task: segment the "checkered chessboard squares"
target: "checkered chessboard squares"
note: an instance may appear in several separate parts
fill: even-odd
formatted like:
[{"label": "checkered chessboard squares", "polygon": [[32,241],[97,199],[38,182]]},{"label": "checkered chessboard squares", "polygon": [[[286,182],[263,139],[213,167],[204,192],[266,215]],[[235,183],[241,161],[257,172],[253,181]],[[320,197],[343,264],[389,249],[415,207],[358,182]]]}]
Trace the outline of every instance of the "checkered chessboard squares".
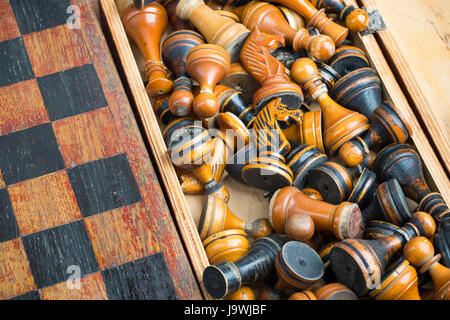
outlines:
[{"label": "checkered chessboard squares", "polygon": [[34,75],[28,55],[21,36],[16,38],[0,42],[0,87],[5,86],[23,81],[32,79]]},{"label": "checkered chessboard squares", "polygon": [[0,189],[0,242],[7,241],[19,237],[19,231],[10,199],[9,195],[6,189]]}]

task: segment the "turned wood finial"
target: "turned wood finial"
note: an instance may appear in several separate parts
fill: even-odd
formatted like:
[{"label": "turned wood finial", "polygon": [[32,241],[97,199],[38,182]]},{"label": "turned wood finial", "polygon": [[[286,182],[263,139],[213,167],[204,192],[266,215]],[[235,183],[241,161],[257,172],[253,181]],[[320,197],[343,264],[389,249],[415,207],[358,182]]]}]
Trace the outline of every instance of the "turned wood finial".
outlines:
[{"label": "turned wood finial", "polygon": [[308,91],[311,97],[318,102],[321,108],[323,116],[323,135],[325,147],[331,155],[335,154],[343,144],[368,130],[370,125],[368,119],[363,115],[357,112],[346,109],[332,100],[328,94],[328,90],[318,75],[318,70],[316,65],[310,58],[301,58],[295,62],[291,70],[291,76],[296,82],[302,84],[304,89]]},{"label": "turned wood finial", "polygon": [[411,264],[420,269],[419,272],[422,273],[429,272],[433,282],[434,288],[434,298],[437,300],[450,300],[450,269],[444,266],[438,262],[441,257],[440,254],[435,255],[435,251],[431,242],[426,237],[416,237],[408,242],[403,249],[403,253],[405,257]]},{"label": "turned wood finial", "polygon": [[127,34],[139,48],[145,60],[145,72],[148,83],[146,89],[150,97],[155,98],[162,97],[170,93],[173,87],[173,82],[168,79],[168,73],[161,59],[160,44],[161,38],[167,27],[168,23],[168,17],[165,8],[157,2],[153,2],[146,5],[141,9],[137,9],[133,3],[125,9],[122,14],[122,22]]}]

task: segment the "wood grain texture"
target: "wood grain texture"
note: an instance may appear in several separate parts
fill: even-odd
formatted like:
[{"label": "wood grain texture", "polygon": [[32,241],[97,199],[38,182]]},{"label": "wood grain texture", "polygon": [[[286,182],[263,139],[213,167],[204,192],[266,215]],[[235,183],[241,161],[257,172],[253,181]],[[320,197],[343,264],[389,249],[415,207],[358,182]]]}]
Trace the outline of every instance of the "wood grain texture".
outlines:
[{"label": "wood grain texture", "polygon": [[443,165],[448,175],[450,168],[450,103],[450,63],[450,9],[448,2],[440,0],[419,0],[415,1],[399,0],[394,2],[387,0],[363,0],[359,1],[369,10],[378,9],[388,29],[377,32],[377,38],[399,80],[419,120],[424,123],[424,129],[436,147],[436,151],[442,159]]},{"label": "wood grain texture", "polygon": [[14,38],[20,36],[20,32],[18,26],[14,17],[14,14],[11,8],[7,2],[0,2],[0,15],[2,19],[0,21],[0,42]]}]

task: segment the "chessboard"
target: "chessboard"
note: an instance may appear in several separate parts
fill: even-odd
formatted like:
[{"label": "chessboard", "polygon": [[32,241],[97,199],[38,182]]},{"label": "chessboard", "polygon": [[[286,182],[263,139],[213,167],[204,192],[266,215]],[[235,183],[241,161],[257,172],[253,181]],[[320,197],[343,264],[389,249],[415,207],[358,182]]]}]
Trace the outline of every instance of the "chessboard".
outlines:
[{"label": "chessboard", "polygon": [[96,17],[83,0],[0,0],[0,299],[201,299],[202,296],[160,185],[131,107]]}]

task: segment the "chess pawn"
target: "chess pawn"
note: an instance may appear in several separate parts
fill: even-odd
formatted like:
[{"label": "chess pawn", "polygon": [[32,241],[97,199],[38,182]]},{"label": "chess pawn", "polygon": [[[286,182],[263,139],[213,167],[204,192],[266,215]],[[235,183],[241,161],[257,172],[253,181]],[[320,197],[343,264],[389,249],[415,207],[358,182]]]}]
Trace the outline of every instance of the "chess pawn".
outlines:
[{"label": "chess pawn", "polygon": [[363,115],[357,112],[345,108],[338,104],[328,96],[328,91],[318,75],[318,70],[316,65],[310,58],[301,58],[294,63],[291,72],[293,79],[297,82],[302,84],[305,90],[309,92],[313,99],[317,101],[321,107],[323,118],[323,132],[324,144],[330,155],[334,155],[344,143],[367,131],[370,125],[368,119]]},{"label": "chess pawn", "polygon": [[247,128],[251,128],[256,117],[256,114],[252,107],[247,106],[243,98],[242,93],[234,89],[224,85],[215,85],[214,94],[218,101],[219,105],[219,110],[221,113],[230,112],[239,118],[244,124]]},{"label": "chess pawn", "polygon": [[254,300],[257,298],[253,289],[247,286],[241,286],[239,290],[230,294],[225,297],[225,300]]},{"label": "chess pawn", "polygon": [[417,272],[413,266],[405,259],[402,256],[391,268],[382,279],[380,286],[369,293],[369,296],[377,300],[421,300],[418,288],[418,279]]},{"label": "chess pawn", "polygon": [[367,12],[359,8],[356,8],[352,5],[346,5],[343,0],[311,0],[311,3],[318,9],[324,9],[328,12],[338,14],[341,21],[345,23],[346,27],[351,31],[355,32],[359,32],[364,31],[367,27],[369,20]]},{"label": "chess pawn", "polygon": [[328,60],[327,64],[341,77],[343,77],[352,72],[359,69],[364,68],[369,68],[370,66],[368,59],[364,51],[361,49],[352,45],[344,45],[337,47],[333,56]]},{"label": "chess pawn", "polygon": [[439,300],[450,300],[450,269],[444,266],[438,262],[441,257],[440,254],[435,255],[434,248],[431,242],[426,237],[416,237],[408,242],[403,249],[403,253],[406,259],[413,265],[418,268],[420,273],[428,272],[430,274],[434,288],[434,299]]},{"label": "chess pawn", "polygon": [[205,38],[209,44],[220,46],[228,52],[232,63],[239,61],[239,55],[242,46],[247,37],[249,36],[250,32],[244,25],[235,22],[234,20],[224,16],[209,7],[201,0],[180,0],[177,6],[176,11],[178,17],[185,20],[189,19],[191,22]]},{"label": "chess pawn", "polygon": [[424,236],[429,237],[434,234],[436,226],[432,217],[424,212],[416,212],[408,222],[403,227],[399,228],[389,237],[374,240],[352,239],[346,239],[341,241],[332,248],[330,254],[330,261],[332,269],[338,281],[346,285],[359,296],[363,296],[380,284],[386,272],[386,268],[394,254],[400,251],[407,242],[413,238],[419,236]]},{"label": "chess pawn", "polygon": [[321,201],[316,200],[309,197],[296,188],[288,186],[276,191],[271,198],[269,206],[269,219],[272,223],[275,230],[283,228],[281,222],[293,215],[298,213],[308,215],[314,220],[315,231],[332,232],[336,238],[341,239],[353,238],[359,235],[361,231],[361,213],[357,205],[349,202],[343,202],[338,205],[334,205]]},{"label": "chess pawn", "polygon": [[268,287],[261,293],[259,298],[263,300],[271,300],[275,299],[280,300],[291,295],[297,291],[308,288],[321,279],[323,275],[323,265],[322,261],[317,253],[307,245],[298,241],[289,241],[284,244],[277,256],[275,262],[275,267],[278,277],[276,284],[272,287]]},{"label": "chess pawn", "polygon": [[186,59],[186,70],[189,75],[199,82],[200,90],[200,94],[196,96],[193,102],[193,109],[195,114],[200,118],[209,118],[217,114],[219,110],[219,105],[217,100],[213,93],[215,85],[229,72],[230,66],[230,56],[226,50],[219,46],[211,44],[201,44],[191,49],[188,53]]},{"label": "chess pawn", "polygon": [[377,178],[375,173],[366,167],[365,167],[357,179],[353,181],[353,189],[347,199],[348,202],[356,203],[362,211],[373,201],[375,196],[377,187]]},{"label": "chess pawn", "polygon": [[375,220],[371,220],[367,222],[365,226],[363,235],[363,239],[379,239],[388,237],[392,235],[399,227],[391,223],[385,221]]},{"label": "chess pawn", "polygon": [[379,220],[386,221],[395,225],[400,226],[406,223],[411,218],[412,214],[402,189],[397,180],[394,178],[378,185],[375,197],[368,207],[362,210],[363,221],[365,225],[369,220]]},{"label": "chess pawn", "polygon": [[293,294],[289,296],[288,300],[318,300],[317,298],[312,291],[308,290],[302,290],[304,291],[293,293]]},{"label": "chess pawn", "polygon": [[284,38],[282,34],[275,35],[262,32],[256,27],[243,45],[240,55],[241,62],[243,66],[260,84],[261,88],[256,91],[253,97],[253,102],[256,113],[269,103],[276,98],[281,98],[281,103],[287,106],[291,109],[299,109],[302,105],[304,98],[300,86],[290,80],[286,74],[284,65],[270,54],[276,49],[285,44]]},{"label": "chess pawn", "polygon": [[273,230],[268,219],[264,218],[257,219],[251,223],[243,220],[231,212],[226,201],[218,197],[212,196],[207,196],[203,205],[198,228],[201,239],[203,240],[212,235],[219,232],[230,229],[237,229],[242,230],[254,238],[260,238],[273,233]]},{"label": "chess pawn", "polygon": [[160,44],[161,38],[167,27],[168,23],[168,17],[165,8],[160,4],[155,1],[144,6],[144,8],[139,10],[132,4],[125,9],[122,14],[122,23],[127,34],[139,48],[145,60],[145,74],[148,81],[146,88],[147,92],[151,98],[156,98],[161,97],[170,93],[173,87],[173,82],[168,79],[168,72],[161,59]]},{"label": "chess pawn", "polygon": [[420,157],[413,147],[407,144],[391,144],[381,150],[377,155],[372,167],[380,182],[394,178],[398,181],[404,192],[405,196],[419,204],[418,210],[426,212],[439,221],[440,217],[450,212],[442,197],[439,193],[431,192],[427,184],[423,174],[423,166]]},{"label": "chess pawn", "polygon": [[178,118],[170,112],[169,105],[169,97],[166,96],[155,100],[152,104],[153,109],[156,115],[163,125],[167,125]]},{"label": "chess pawn", "polygon": [[293,171],[294,177],[293,185],[299,189],[303,189],[307,184],[307,179],[309,174],[311,170],[327,161],[328,157],[317,148],[313,146],[306,144],[302,144],[290,151],[286,158],[286,163],[288,167]]},{"label": "chess pawn", "polygon": [[176,13],[176,8],[178,4],[179,0],[164,0],[160,2],[165,8],[168,15],[169,22],[172,27],[173,31],[186,30],[190,30],[195,31],[195,28],[189,20],[184,20],[179,18]]},{"label": "chess pawn", "polygon": [[228,261],[224,261],[216,265],[210,265],[204,270],[202,278],[204,286],[209,294],[214,298],[221,299],[230,294],[237,291],[242,285],[258,282],[262,282],[267,281],[273,277],[275,273],[275,259],[285,242],[284,238],[276,234],[257,239],[252,245],[248,253],[233,263]]},{"label": "chess pawn", "polygon": [[318,250],[318,253],[321,258],[324,265],[324,273],[323,280],[327,283],[334,283],[336,282],[336,278],[334,274],[330,265],[330,255],[331,249],[340,241],[334,240],[333,240]]},{"label": "chess pawn", "polygon": [[315,295],[318,300],[359,300],[355,293],[346,286],[344,284],[336,282],[337,283],[330,283],[323,286],[313,291]]},{"label": "chess pawn", "polygon": [[188,30],[179,30],[171,33],[167,36],[162,45],[162,52],[163,60],[167,67],[173,71],[175,75],[174,88],[169,100],[169,107],[171,112],[178,117],[182,117],[191,114],[192,110],[192,105],[194,98],[192,91],[192,82],[186,71],[186,57],[189,51],[193,48],[204,43],[204,39],[201,35],[194,31]]},{"label": "chess pawn", "polygon": [[242,178],[242,171],[246,164],[249,160],[254,158],[258,155],[256,143],[250,142],[250,143],[242,147],[233,155],[229,159],[226,166],[226,171],[233,179],[242,183],[246,183]]},{"label": "chess pawn", "polygon": [[[331,91],[335,85],[336,83],[341,77],[334,69],[327,64],[324,63],[320,61],[315,61],[316,64],[318,69],[318,73],[322,81],[327,87],[327,89]],[[330,91],[330,95],[334,98],[331,94],[331,92]]]},{"label": "chess pawn", "polygon": [[313,199],[321,201],[323,201],[323,197],[317,190],[308,187],[300,190],[306,195]]},{"label": "chess pawn", "polygon": [[411,130],[407,122],[403,121],[390,103],[385,103],[376,109],[372,115],[369,131],[362,137],[357,137],[353,140],[345,143],[339,150],[339,157],[347,166],[354,166],[363,162],[365,157],[369,154],[366,150],[378,150],[382,147],[394,143],[401,144],[406,142],[410,136]]},{"label": "chess pawn", "polygon": [[325,35],[321,35],[315,28],[302,28],[298,30],[293,29],[286,21],[281,11],[275,6],[265,2],[253,1],[244,6],[230,9],[239,16],[242,22],[248,29],[253,31],[257,26],[261,32],[275,34],[282,34],[287,44],[291,45],[295,51],[305,50],[311,53],[314,58],[318,60],[328,60],[334,54],[335,48],[333,40],[329,37]]},{"label": "chess pawn", "polygon": [[275,0],[271,2],[273,2],[284,6],[290,8],[300,14],[305,20],[307,27],[314,27],[318,29],[321,34],[328,35],[334,41],[336,46],[339,46],[346,38],[348,34],[348,29],[335,23],[330,19],[326,16],[324,8],[319,10],[314,7],[309,1],[305,0]]},{"label": "chess pawn", "polygon": [[247,253],[249,249],[249,243],[246,237],[245,231],[238,229],[229,229],[213,234],[205,239],[202,243],[205,249],[206,254],[211,264],[215,264],[219,263],[223,261],[228,261],[233,262],[237,260]]},{"label": "chess pawn", "polygon": [[277,7],[282,13],[285,19],[294,30],[298,30],[302,28],[305,28],[305,22],[302,16],[295,11],[291,9],[284,6],[278,5]]},{"label": "chess pawn", "polygon": [[322,110],[315,110],[313,111],[309,111],[304,113],[303,117],[302,130],[302,142],[309,145],[313,146],[319,149],[320,152],[325,153],[325,149],[323,140],[322,131],[323,124],[322,123]]}]

